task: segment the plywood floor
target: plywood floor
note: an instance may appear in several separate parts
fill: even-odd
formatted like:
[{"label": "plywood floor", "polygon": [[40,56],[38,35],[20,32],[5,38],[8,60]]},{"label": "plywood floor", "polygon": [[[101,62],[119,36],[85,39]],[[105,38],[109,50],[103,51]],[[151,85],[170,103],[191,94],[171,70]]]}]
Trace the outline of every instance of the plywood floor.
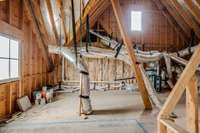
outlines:
[{"label": "plywood floor", "polygon": [[[64,94],[57,96],[57,100],[55,102],[48,104],[44,106],[34,107],[30,110],[22,115],[20,118],[4,127],[0,127],[0,133],[83,133],[81,132],[90,133],[107,133],[105,132],[114,133],[156,133],[156,122],[157,110],[149,111],[144,111],[141,99],[137,92],[123,91],[108,91],[104,92],[98,91],[93,91],[91,94],[92,103],[94,112],[86,121],[78,117],[78,93],[72,93]],[[181,113],[179,120],[181,121],[184,117],[182,112],[183,106],[179,105],[177,111],[177,112]]]}]

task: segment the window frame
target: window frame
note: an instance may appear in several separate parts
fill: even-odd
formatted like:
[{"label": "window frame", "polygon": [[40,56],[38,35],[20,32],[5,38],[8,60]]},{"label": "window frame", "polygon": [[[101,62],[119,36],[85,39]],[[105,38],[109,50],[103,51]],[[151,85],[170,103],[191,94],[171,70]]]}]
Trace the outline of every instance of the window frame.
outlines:
[{"label": "window frame", "polygon": [[[132,32],[142,32],[143,28],[143,20],[142,17],[143,19],[142,15],[143,17],[142,13],[143,15],[142,11],[138,10],[131,10],[131,14],[130,12],[131,16],[131,28],[130,28]],[[136,27],[132,25],[134,25],[134,18],[133,17],[135,16],[131,15],[135,12],[136,13],[140,13],[140,19],[141,17],[140,22],[140,29],[139,30],[135,28],[134,30],[134,27]]]},{"label": "window frame", "polygon": [[[9,71],[8,69],[9,74],[9,78],[5,79],[0,79],[0,84],[8,83],[10,82],[19,81],[21,78],[21,47],[20,43],[21,45],[21,40],[16,38],[17,37],[14,37],[10,35],[2,33],[0,33],[0,36],[10,39],[9,40],[9,58],[5,57],[0,57],[0,59],[5,59],[9,60]],[[18,43],[18,59],[14,58],[11,58],[10,55],[11,57],[10,53],[11,55],[10,50],[11,50],[10,45],[11,40],[19,42]],[[10,77],[11,73],[10,75],[11,71],[11,60],[17,60],[18,62],[18,77],[12,78]]]}]

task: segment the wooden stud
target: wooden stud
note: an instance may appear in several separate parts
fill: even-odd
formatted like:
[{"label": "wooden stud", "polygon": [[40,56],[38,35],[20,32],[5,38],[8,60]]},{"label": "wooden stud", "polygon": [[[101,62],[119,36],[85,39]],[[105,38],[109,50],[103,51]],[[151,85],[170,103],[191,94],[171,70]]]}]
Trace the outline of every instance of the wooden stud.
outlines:
[{"label": "wooden stud", "polygon": [[10,83],[9,86],[7,93],[8,93],[8,114],[11,114],[12,112],[12,89],[14,89],[10,86],[12,86],[12,83]]},{"label": "wooden stud", "polygon": [[7,13],[8,17],[8,23],[11,24],[11,18],[12,12],[11,7],[12,9],[12,5],[11,2],[12,4],[11,0],[9,0],[7,1],[8,5],[8,15]]},{"label": "wooden stud", "polygon": [[158,133],[167,133],[167,128],[164,124],[159,121],[157,124]]},{"label": "wooden stud", "polygon": [[198,124],[198,87],[197,89],[198,85],[198,80],[196,76],[193,76],[192,78],[186,87],[186,115],[187,121],[186,119],[187,123],[186,122],[187,126],[187,131],[191,133],[198,133],[199,129]]},{"label": "wooden stud", "polygon": [[172,132],[170,128],[167,128],[167,133],[175,133],[173,132]]},{"label": "wooden stud", "polygon": [[20,0],[20,6],[19,11],[20,15],[19,20],[19,28],[22,29],[23,29],[24,15],[24,7],[23,0]]}]

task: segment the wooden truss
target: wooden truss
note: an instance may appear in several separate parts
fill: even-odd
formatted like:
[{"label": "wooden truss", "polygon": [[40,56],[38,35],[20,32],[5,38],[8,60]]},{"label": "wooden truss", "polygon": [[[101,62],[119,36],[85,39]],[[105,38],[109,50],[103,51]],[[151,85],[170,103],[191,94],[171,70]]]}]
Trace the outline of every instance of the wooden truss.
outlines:
[{"label": "wooden truss", "polygon": [[[158,133],[167,133],[171,132],[176,133],[198,133],[198,99],[197,82],[197,78],[195,74],[195,72],[198,67],[200,63],[200,43],[199,46],[194,53],[190,60],[187,64],[181,76],[174,87],[158,116]],[[172,119],[170,119],[169,115],[174,109],[185,90],[186,90],[186,124],[187,129],[186,130],[175,124]]]}]

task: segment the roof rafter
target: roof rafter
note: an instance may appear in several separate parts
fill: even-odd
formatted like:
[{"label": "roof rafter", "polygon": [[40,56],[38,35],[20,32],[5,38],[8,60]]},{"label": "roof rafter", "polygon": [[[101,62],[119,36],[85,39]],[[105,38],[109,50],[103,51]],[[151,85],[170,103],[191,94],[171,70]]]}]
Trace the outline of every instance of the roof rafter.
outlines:
[{"label": "roof rafter", "polygon": [[62,23],[62,27],[64,32],[65,38],[65,42],[66,44],[68,37],[67,39],[67,35],[66,24],[65,26],[66,22],[65,15],[63,1],[61,0],[56,0],[57,4],[57,6],[59,9]]},{"label": "roof rafter", "polygon": [[183,26],[179,25],[179,23],[177,23],[175,19],[170,15],[167,9],[161,2],[162,1],[156,0],[152,0],[156,5],[158,8],[160,10],[167,20],[171,25],[172,26],[174,27],[177,33],[181,33],[181,35],[182,39],[186,38],[186,40],[189,36],[189,35],[186,30],[183,30],[186,28],[179,28]]},{"label": "roof rafter", "polygon": [[104,0],[108,2],[104,2],[97,4],[99,5],[101,6],[99,6],[95,9],[94,14],[93,12],[90,16],[91,19],[90,19],[92,27],[94,25],[98,19],[98,17],[106,10],[104,9],[108,9],[107,8],[110,4],[111,3],[107,0]]},{"label": "roof rafter", "polygon": [[[85,8],[84,8],[82,16],[79,17],[81,17],[83,26],[82,25],[82,29],[83,27],[82,32],[83,37],[86,33],[85,26],[86,22],[86,18],[88,14],[90,18],[90,24],[91,24],[90,26],[92,27],[94,25],[98,18],[105,9],[110,5],[110,1],[108,0],[90,0],[89,3],[88,2]],[[80,19],[78,19],[78,21],[76,23],[76,27],[77,41],[80,40],[80,32],[78,32],[80,29]],[[71,46],[72,44],[73,36],[70,36],[68,33],[68,39],[67,46]]]},{"label": "roof rafter", "polygon": [[[96,1],[94,0],[90,0],[87,4],[85,8],[84,9],[84,14],[83,12],[82,16],[80,16],[82,20],[82,24],[86,22],[87,13],[88,15],[90,11],[91,12],[92,9],[95,5]],[[78,22],[76,24],[76,30],[77,38],[81,38],[78,36],[80,36],[78,31],[80,30],[80,19],[78,19]],[[74,37],[70,35],[70,34],[69,32],[68,39],[67,46],[72,45],[73,38]]]},{"label": "roof rafter", "polygon": [[52,7],[51,0],[45,0],[46,2],[47,7],[50,19],[52,30],[54,33],[54,35],[56,40],[57,46],[59,43],[59,39],[58,30],[57,32],[55,21],[53,12]]},{"label": "roof rafter", "polygon": [[190,16],[189,12],[185,11],[178,1],[176,0],[168,0],[166,1],[172,5],[170,6],[173,6],[176,10],[183,18],[188,25],[194,30],[198,38],[200,38],[200,32],[199,28],[200,28],[196,22],[197,21],[193,21],[195,20]]},{"label": "roof rafter", "polygon": [[[200,0],[196,0],[196,1],[200,6]],[[195,0],[193,0],[193,1],[194,1]]]},{"label": "roof rafter", "polygon": [[200,9],[196,6],[194,2],[190,0],[182,0],[185,1],[181,3],[184,4],[184,5],[191,13],[200,24]]},{"label": "roof rafter", "polygon": [[[39,47],[41,48],[43,57],[44,57],[44,59],[47,63],[48,70],[51,72],[52,70],[53,72],[54,66],[53,62],[48,52],[47,47],[48,41],[48,37],[45,36],[48,35],[44,33],[46,33],[44,27],[43,29],[41,25],[45,23],[44,22],[41,16],[42,16],[40,10],[38,9],[38,5],[35,4],[37,4],[35,0],[23,0],[23,1],[25,5],[25,7],[27,10],[31,20],[32,20],[34,29],[37,34],[36,34],[40,42],[39,43]],[[38,12],[35,12],[36,11]]]},{"label": "roof rafter", "polygon": [[188,36],[189,36],[190,30],[190,28],[188,24],[184,21],[181,20],[183,19],[181,15],[179,14],[178,13],[170,4],[165,1],[167,0],[161,0],[161,3],[166,7],[168,11],[175,20],[185,32],[187,35]]}]

